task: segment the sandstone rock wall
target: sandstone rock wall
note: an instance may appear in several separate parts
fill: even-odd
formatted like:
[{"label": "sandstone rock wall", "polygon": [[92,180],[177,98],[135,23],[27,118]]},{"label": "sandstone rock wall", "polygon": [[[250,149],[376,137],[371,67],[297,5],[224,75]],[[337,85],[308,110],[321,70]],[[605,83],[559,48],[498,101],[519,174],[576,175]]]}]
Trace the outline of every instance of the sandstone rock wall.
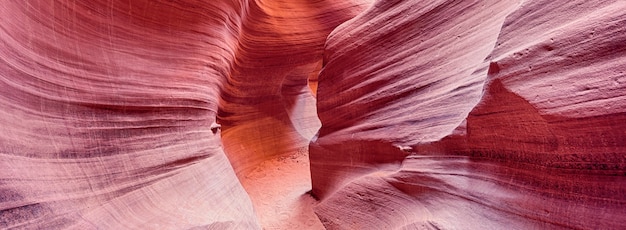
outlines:
[{"label": "sandstone rock wall", "polygon": [[23,228],[185,228],[203,226],[216,228],[251,229],[259,228],[248,197],[235,176],[249,171],[268,158],[296,151],[306,151],[309,141],[320,125],[315,112],[315,100],[308,86],[309,78],[315,83],[321,65],[324,42],[332,29],[362,11],[368,1],[249,1],[245,0],[195,1],[72,1],[56,0],[52,1],[10,1],[0,7],[0,126],[4,128],[0,134],[0,211],[0,228],[16,227]]},{"label": "sandstone rock wall", "polygon": [[45,229],[170,229],[202,227],[212,229],[261,229],[249,198],[236,177],[248,173],[266,159],[310,148],[312,194],[321,200],[315,211],[327,229],[623,229],[626,218],[626,2],[618,0],[568,1],[526,0],[487,1],[327,0],[155,0],[102,0],[3,1],[0,5],[0,228]]},{"label": "sandstone rock wall", "polygon": [[326,64],[319,78],[318,109],[322,125],[319,135],[311,144],[311,166],[314,192],[322,201],[316,211],[328,229],[416,229],[484,229],[623,228],[626,214],[625,106],[626,20],[624,1],[493,1],[432,1],[428,3],[407,1],[378,1],[370,9],[334,31],[327,43]]},{"label": "sandstone rock wall", "polygon": [[247,1],[4,1],[0,6],[0,144],[0,228],[51,229],[69,228],[82,229],[164,229],[197,227],[247,229],[260,228],[255,218],[249,198],[239,183],[221,146],[220,133],[209,128],[216,122],[221,85],[229,76],[238,49],[237,43],[248,8]]},{"label": "sandstone rock wall", "polygon": [[240,175],[253,169],[258,163],[271,157],[307,150],[309,141],[319,128],[320,124],[315,109],[315,99],[309,85],[309,78],[315,81],[320,70],[326,38],[332,29],[362,11],[367,4],[357,1],[324,1],[286,0],[282,1],[251,1],[248,10],[247,19],[242,26],[242,35],[239,40],[236,58],[221,95],[219,121],[224,127],[223,137],[225,148],[232,163]]}]

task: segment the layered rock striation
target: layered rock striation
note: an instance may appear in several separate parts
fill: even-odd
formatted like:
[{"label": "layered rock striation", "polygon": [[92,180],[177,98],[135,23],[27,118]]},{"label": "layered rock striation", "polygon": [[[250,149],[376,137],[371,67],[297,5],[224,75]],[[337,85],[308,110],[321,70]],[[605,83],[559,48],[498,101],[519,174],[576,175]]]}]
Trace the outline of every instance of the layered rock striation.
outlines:
[{"label": "layered rock striation", "polygon": [[626,4],[622,1],[511,1],[507,2],[453,1],[412,2],[407,1],[379,1],[354,20],[339,27],[329,38],[325,57],[326,65],[319,77],[318,110],[322,125],[318,136],[311,144],[311,163],[313,191],[321,200],[316,212],[328,229],[486,229],[623,228],[626,214],[626,176],[624,110],[626,54]]},{"label": "layered rock striation", "polygon": [[0,136],[0,228],[151,228],[162,229],[198,227],[244,229],[260,229],[249,198],[236,177],[248,172],[264,160],[292,151],[305,149],[320,124],[315,114],[314,97],[308,85],[309,77],[314,82],[320,69],[325,38],[334,27],[360,12],[367,2],[359,1],[257,1],[240,0],[200,1],[68,1],[11,1],[0,5],[0,125],[2,129]]},{"label": "layered rock striation", "polygon": [[311,194],[320,200],[314,211],[327,229],[559,229],[622,229],[626,220],[626,43],[626,3],[622,1],[582,1],[508,0],[504,1],[230,0],[33,1],[4,1],[0,9],[0,228],[37,229],[189,229],[261,229],[248,192],[260,193],[257,188],[245,191],[239,180],[268,159],[310,149]]},{"label": "layered rock striation", "polygon": [[366,4],[358,1],[302,1],[286,0],[282,1],[250,1],[247,18],[242,25],[241,34],[237,45],[238,49],[230,73],[226,79],[220,98],[219,122],[223,125],[224,132],[222,136],[227,153],[239,175],[245,174],[256,167],[260,162],[269,158],[307,149],[309,141],[319,128],[320,124],[315,111],[315,99],[309,83],[315,84],[322,63],[322,55],[326,38],[333,28],[359,13]]}]

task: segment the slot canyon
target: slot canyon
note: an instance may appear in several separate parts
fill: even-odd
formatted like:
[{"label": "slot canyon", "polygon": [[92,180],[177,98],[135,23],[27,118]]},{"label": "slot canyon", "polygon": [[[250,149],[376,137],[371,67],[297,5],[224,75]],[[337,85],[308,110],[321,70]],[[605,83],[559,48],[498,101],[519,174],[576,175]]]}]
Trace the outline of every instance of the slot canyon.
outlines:
[{"label": "slot canyon", "polygon": [[409,229],[626,229],[626,0],[607,0],[229,0],[1,0],[0,5],[0,229]]}]

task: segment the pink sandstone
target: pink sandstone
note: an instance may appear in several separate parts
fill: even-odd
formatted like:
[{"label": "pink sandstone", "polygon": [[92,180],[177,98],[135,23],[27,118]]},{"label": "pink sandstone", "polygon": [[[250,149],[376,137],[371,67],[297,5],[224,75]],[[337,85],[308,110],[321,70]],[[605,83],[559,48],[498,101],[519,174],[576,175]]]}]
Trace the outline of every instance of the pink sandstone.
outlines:
[{"label": "pink sandstone", "polygon": [[311,163],[313,192],[322,200],[316,211],[327,229],[622,229],[626,221],[626,102],[625,98],[626,42],[626,4],[622,1],[517,1],[489,3],[478,1],[434,1],[430,3],[403,1],[380,1],[353,20],[340,26],[328,39],[325,59],[327,63],[319,77],[318,94],[318,112],[323,126],[311,145]]},{"label": "pink sandstone", "polygon": [[[567,1],[527,0],[482,1],[336,0],[127,0],[95,1],[84,0],[2,1],[0,12],[0,229],[260,229],[284,220],[260,209],[278,198],[267,198],[266,190],[280,197],[279,188],[288,181],[298,188],[285,189],[284,199],[298,199],[293,212],[306,223],[285,223],[286,228],[369,229],[624,229],[626,218],[626,2],[618,0]],[[302,173],[300,157],[283,164],[279,160],[309,151],[311,184],[288,173]],[[311,204],[319,221],[312,222]],[[316,202],[301,190],[309,188]]]}]

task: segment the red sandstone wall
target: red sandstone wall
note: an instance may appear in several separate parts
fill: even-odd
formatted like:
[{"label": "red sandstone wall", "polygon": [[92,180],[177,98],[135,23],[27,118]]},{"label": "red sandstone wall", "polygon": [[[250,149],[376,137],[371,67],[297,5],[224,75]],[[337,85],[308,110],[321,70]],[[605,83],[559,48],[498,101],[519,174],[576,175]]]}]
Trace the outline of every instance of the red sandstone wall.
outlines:
[{"label": "red sandstone wall", "polygon": [[[539,229],[547,228],[622,229],[626,220],[626,117],[625,113],[626,53],[626,4],[622,1],[554,1],[534,0],[480,1],[322,0],[308,1],[224,0],[206,1],[186,0],[48,1],[4,1],[0,6],[0,228],[54,228],[163,229],[205,227],[219,229],[259,229],[249,198],[236,178],[268,158],[305,149],[309,138],[313,194],[321,200],[315,211],[328,229]],[[317,91],[317,119],[312,105],[316,101],[306,84]]]},{"label": "red sandstone wall", "polygon": [[315,100],[307,84],[310,77],[314,82],[321,67],[324,42],[332,29],[362,11],[366,1],[134,1],[12,1],[0,6],[0,77],[0,126],[4,128],[0,134],[0,227],[49,228],[186,228],[198,226],[239,229],[259,228],[249,200],[235,176],[249,171],[268,158],[305,149],[320,125],[315,112]]},{"label": "red sandstone wall", "polygon": [[328,229],[490,229],[598,228],[619,229],[624,227],[626,210],[625,109],[626,5],[623,1],[525,1],[521,2],[435,1],[429,3],[406,1],[380,1],[351,22],[342,25],[329,37],[326,53],[326,65],[319,78],[318,109],[322,125],[319,135],[311,144],[311,165],[314,193],[322,200],[316,212]]},{"label": "red sandstone wall", "polygon": [[298,151],[306,151],[309,142],[320,126],[315,109],[315,99],[308,85],[309,77],[316,78],[320,70],[326,37],[336,26],[353,17],[367,5],[358,1],[303,1],[286,0],[282,1],[250,1],[247,19],[242,26],[242,35],[238,42],[237,56],[221,94],[219,120],[224,129],[223,136],[225,148],[238,175],[252,170],[260,162],[274,156],[288,154]]},{"label": "red sandstone wall", "polygon": [[50,229],[65,228],[90,229],[164,229],[197,227],[247,229],[259,228],[249,198],[239,183],[221,147],[220,134],[209,129],[216,120],[220,87],[229,75],[238,49],[237,42],[248,7],[245,1],[135,1],[3,1],[0,7],[0,128],[0,228]]}]

